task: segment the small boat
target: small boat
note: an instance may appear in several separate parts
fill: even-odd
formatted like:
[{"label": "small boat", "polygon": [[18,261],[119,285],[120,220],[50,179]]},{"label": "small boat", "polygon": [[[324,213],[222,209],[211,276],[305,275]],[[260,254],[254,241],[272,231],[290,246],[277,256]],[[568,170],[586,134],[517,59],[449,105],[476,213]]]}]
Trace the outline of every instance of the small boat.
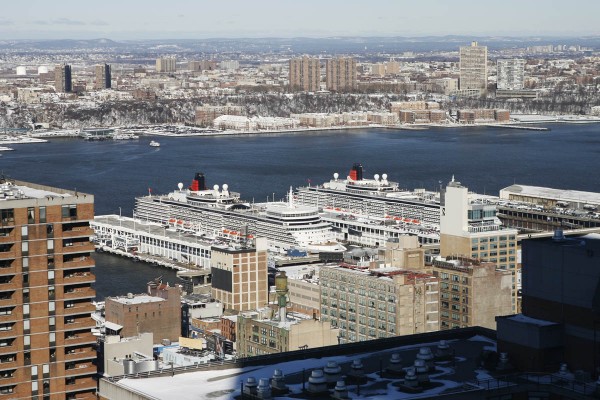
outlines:
[{"label": "small boat", "polygon": [[160,143],[153,140],[148,144],[152,147],[160,147]]}]

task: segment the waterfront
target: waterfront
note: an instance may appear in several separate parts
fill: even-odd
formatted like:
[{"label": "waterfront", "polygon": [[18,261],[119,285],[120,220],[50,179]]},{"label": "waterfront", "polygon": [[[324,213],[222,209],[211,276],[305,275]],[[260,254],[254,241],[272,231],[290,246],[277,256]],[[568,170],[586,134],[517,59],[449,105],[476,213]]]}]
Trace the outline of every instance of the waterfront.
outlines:
[{"label": "waterfront", "polygon": [[[231,190],[240,192],[245,200],[265,201],[267,197],[281,199],[291,187],[306,185],[309,178],[315,185],[329,179],[335,171],[345,176],[353,162],[362,162],[368,175],[385,173],[404,188],[424,187],[431,190],[438,188],[440,180],[445,184],[453,175],[472,190],[497,195],[499,189],[515,183],[600,192],[600,177],[594,174],[600,152],[600,124],[554,124],[548,132],[529,131],[495,128],[434,128],[423,131],[403,131],[379,129],[316,132],[297,134],[255,135],[228,137],[196,137],[182,138],[160,137],[161,148],[153,148],[148,145],[150,138],[128,141],[89,142],[77,139],[52,139],[49,143],[14,145],[15,151],[5,153],[0,160],[0,170],[8,177],[95,194],[96,214],[115,213],[131,216],[135,196],[147,195],[150,187],[154,193],[164,193],[176,189],[178,181],[188,185],[196,171],[205,171],[208,185],[228,183]],[[100,254],[97,258],[97,290],[99,299],[106,295],[143,291],[147,281],[159,275],[173,274],[168,282],[175,282],[174,271]]]}]

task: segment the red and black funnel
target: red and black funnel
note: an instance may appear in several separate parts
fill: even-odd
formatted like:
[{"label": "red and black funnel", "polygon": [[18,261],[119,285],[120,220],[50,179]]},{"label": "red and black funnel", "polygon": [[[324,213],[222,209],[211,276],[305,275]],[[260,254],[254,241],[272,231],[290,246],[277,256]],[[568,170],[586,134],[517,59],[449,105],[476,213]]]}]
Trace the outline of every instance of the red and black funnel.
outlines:
[{"label": "red and black funnel", "polygon": [[203,173],[201,172],[197,172],[194,178],[190,187],[188,188],[192,191],[196,191],[207,190],[206,186],[205,177]]},{"label": "red and black funnel", "polygon": [[349,175],[350,179],[355,181],[359,181],[363,179],[363,168],[361,164],[359,163],[354,163],[350,171]]}]

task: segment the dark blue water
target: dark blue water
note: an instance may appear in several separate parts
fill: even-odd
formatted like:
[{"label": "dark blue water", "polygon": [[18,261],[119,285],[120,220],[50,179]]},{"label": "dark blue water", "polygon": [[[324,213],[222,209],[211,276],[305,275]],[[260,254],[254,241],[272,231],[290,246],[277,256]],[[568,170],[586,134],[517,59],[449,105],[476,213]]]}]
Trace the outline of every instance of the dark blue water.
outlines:
[{"label": "dark blue water", "polygon": [[[95,194],[96,214],[118,213],[121,206],[123,215],[131,215],[135,197],[148,194],[148,187],[155,193],[165,193],[176,188],[179,181],[188,186],[196,171],[205,172],[208,186],[226,183],[248,200],[265,201],[267,197],[283,198],[290,187],[306,185],[308,178],[315,184],[328,180],[334,172],[346,175],[352,163],[361,161],[368,175],[387,173],[390,179],[409,189],[420,187],[433,190],[439,186],[439,181],[448,182],[453,175],[472,190],[497,195],[499,190],[514,183],[599,192],[600,188],[600,128],[599,124],[572,125],[556,124],[547,132],[486,128],[441,128],[422,131],[408,131],[373,129],[290,134],[226,137],[158,138],[161,148],[149,147],[150,137],[130,142],[87,142],[76,139],[54,139],[50,143],[14,145],[15,152],[5,152],[0,159],[0,171],[9,177]],[[106,295],[141,290],[130,287],[140,279],[142,290],[148,280],[140,271],[147,271],[145,264],[136,264],[123,269],[117,266],[125,260],[101,257],[97,264],[97,291]]]}]

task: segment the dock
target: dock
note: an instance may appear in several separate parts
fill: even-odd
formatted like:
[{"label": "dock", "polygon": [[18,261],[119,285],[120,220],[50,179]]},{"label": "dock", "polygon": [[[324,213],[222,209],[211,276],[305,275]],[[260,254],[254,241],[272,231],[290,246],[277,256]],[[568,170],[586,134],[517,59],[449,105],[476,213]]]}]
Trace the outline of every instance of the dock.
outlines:
[{"label": "dock", "polygon": [[550,128],[537,126],[512,125],[506,124],[485,124],[484,126],[496,128],[515,129],[520,130],[541,131],[550,131]]}]

